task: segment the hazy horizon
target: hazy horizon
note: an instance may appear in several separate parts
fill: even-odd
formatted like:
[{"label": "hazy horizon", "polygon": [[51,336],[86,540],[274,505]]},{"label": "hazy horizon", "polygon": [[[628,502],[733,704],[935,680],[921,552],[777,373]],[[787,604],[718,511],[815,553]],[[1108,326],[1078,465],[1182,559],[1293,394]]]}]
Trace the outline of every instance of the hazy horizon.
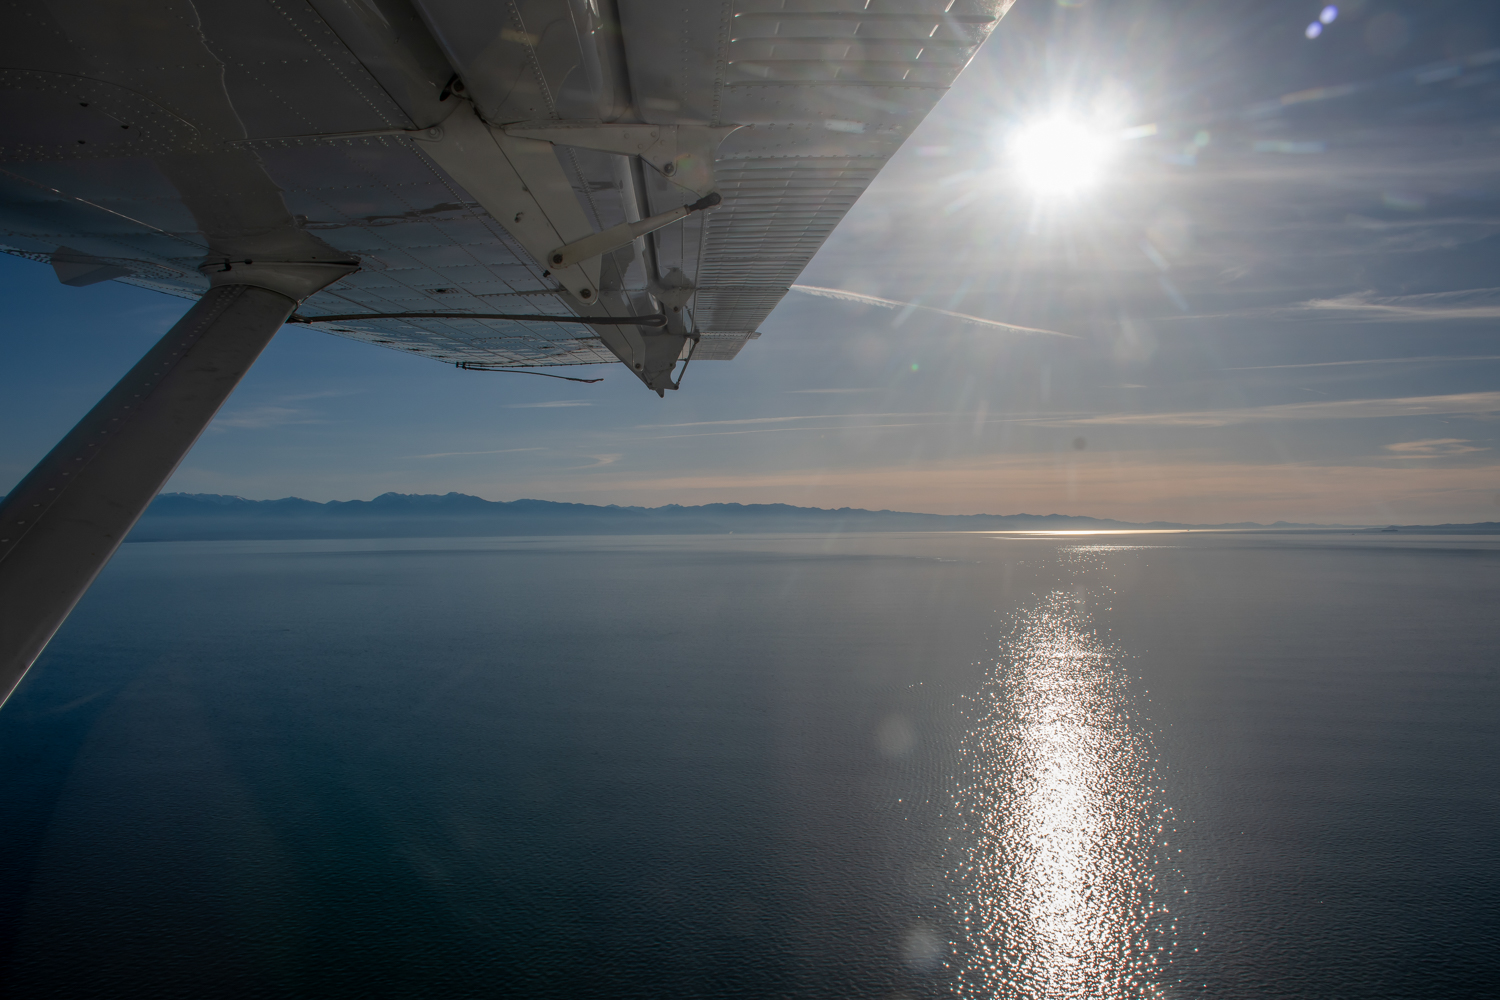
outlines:
[{"label": "hazy horizon", "polygon": [[[390,489],[369,497],[347,497],[319,500],[293,495],[274,497],[246,497],[242,495],[201,492],[164,491],[156,497],[229,497],[256,503],[271,503],[288,500],[298,500],[321,504],[336,503],[373,502],[387,496],[424,498],[458,496],[499,504],[530,502],[577,504],[602,508],[615,507],[650,510],[678,507],[690,509],[714,505],[753,507],[760,506],[788,506],[796,509],[836,512],[842,510],[873,513],[968,517],[1061,517],[1099,521],[1117,521],[1130,524],[1179,523],[1167,518],[1143,518],[1132,521],[1073,511],[1045,510],[996,511],[992,510],[952,511],[933,511],[862,507],[822,507],[774,502],[710,501],[699,503],[626,504],[590,503],[573,500],[558,500],[541,496],[486,497],[457,490],[439,490],[411,494]],[[1248,518],[1237,522],[1198,522],[1194,524],[1208,527],[1228,523],[1287,524],[1310,525],[1340,528],[1380,526],[1390,522],[1354,523],[1328,522],[1290,522],[1283,519],[1271,520]],[[1487,521],[1442,523],[1469,524],[1498,523],[1493,519]]]}]

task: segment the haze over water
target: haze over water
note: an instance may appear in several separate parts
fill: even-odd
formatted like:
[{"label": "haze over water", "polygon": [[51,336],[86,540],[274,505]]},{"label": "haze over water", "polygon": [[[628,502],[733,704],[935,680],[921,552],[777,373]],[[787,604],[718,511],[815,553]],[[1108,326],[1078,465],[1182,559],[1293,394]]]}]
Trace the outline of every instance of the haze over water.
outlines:
[{"label": "haze over water", "polygon": [[1056,537],[938,533],[913,535],[450,539],[127,544],[0,716],[0,989],[9,997],[332,996],[1254,997],[1490,996],[1500,970],[1499,738],[1500,538],[1354,535],[1121,534]]}]

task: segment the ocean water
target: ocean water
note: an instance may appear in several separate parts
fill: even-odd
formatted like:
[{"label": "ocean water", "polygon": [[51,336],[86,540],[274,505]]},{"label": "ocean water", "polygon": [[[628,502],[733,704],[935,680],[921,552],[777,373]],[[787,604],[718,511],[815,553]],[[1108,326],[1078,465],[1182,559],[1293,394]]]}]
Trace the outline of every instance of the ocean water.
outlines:
[{"label": "ocean water", "polygon": [[0,993],[7,997],[1481,997],[1500,991],[1500,538],[1136,533],[1060,536],[957,534],[154,543],[126,544],[0,716]]}]

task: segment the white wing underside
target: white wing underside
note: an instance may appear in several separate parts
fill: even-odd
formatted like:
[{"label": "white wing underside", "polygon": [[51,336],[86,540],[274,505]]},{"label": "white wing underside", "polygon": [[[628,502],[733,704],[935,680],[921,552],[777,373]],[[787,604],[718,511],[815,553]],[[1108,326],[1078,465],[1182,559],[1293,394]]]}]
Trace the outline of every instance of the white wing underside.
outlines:
[{"label": "white wing underside", "polygon": [[[301,316],[413,312],[507,313],[558,317],[558,322],[475,319],[360,319],[318,325],[332,333],[444,361],[523,366],[590,364],[624,359],[655,331],[567,322],[580,314],[639,317],[682,303],[672,325],[696,360],[728,360],[738,353],[872,179],[945,91],[1008,6],[1008,0],[702,0],[698,2],[562,0],[239,0],[234,3],[158,2],[195,25],[196,36],[161,38],[161,70],[110,62],[103,26],[57,19],[61,4],[33,4],[76,48],[52,54],[22,31],[5,40],[0,86],[0,242],[9,252],[53,263],[70,284],[110,278],[193,299],[209,288],[205,268],[235,263],[211,220],[211,201],[184,193],[189,158],[260,165],[299,230],[361,268],[303,303]],[[680,153],[682,169],[711,179],[723,201],[599,258],[575,279],[598,290],[585,304],[536,258],[546,236],[527,236],[519,210],[504,217],[454,178],[460,171],[421,129],[457,123],[468,114],[493,131],[515,122],[734,127],[706,164]],[[532,195],[567,209],[554,232],[592,233],[685,205],[700,197],[643,157],[520,138],[551,157],[539,167],[564,181],[566,190]],[[221,85],[228,112],[210,114],[200,92]],[[202,48],[191,66],[171,45]],[[79,19],[107,6],[78,1]],[[458,92],[439,99],[456,74]]]}]

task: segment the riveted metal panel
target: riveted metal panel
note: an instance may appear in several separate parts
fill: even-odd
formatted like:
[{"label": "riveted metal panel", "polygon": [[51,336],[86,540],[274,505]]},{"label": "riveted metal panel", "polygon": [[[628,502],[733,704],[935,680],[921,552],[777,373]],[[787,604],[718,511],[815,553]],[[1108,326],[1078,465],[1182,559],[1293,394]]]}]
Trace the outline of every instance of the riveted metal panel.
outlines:
[{"label": "riveted metal panel", "polygon": [[592,117],[597,110],[597,96],[583,48],[594,27],[588,8],[560,0],[416,0],[437,41],[487,120],[497,123],[536,119]]},{"label": "riveted metal panel", "polygon": [[[573,312],[542,267],[411,139],[390,134],[329,140],[330,133],[427,127],[465,99],[430,92],[451,65],[467,85],[467,95],[490,122],[551,119],[747,126],[727,138],[714,160],[722,206],[690,217],[602,260],[599,306],[618,316],[652,310],[646,287],[676,269],[698,289],[685,312],[701,335],[694,359],[729,359],[743,346],[868,184],[957,75],[1008,4],[999,0],[667,0],[373,0],[357,11],[326,0],[257,0],[205,5],[179,0],[124,0],[104,12],[91,0],[19,5],[1,45],[0,136],[0,245],[41,262],[60,246],[131,271],[124,281],[192,298],[207,289],[204,262],[283,248],[305,256],[359,258],[362,270],[304,302],[303,315],[424,311],[522,312],[567,317]],[[531,365],[605,362],[615,358],[593,330],[578,323],[457,320],[339,322],[330,332],[441,360]],[[698,197],[648,167],[632,173],[615,154],[559,147],[556,156],[590,227],[599,229],[689,203]],[[392,49],[391,24],[432,30],[411,53]],[[193,178],[216,170],[229,186],[214,203],[211,189],[193,190]],[[284,243],[255,242],[257,219],[274,222]]]},{"label": "riveted metal panel", "polygon": [[1009,4],[993,0],[725,0],[721,3],[661,3],[654,0],[621,0],[620,8],[637,108],[644,121],[748,125],[720,146],[715,168],[723,204],[693,230],[662,234],[665,253],[696,282],[693,316],[700,330],[728,336],[753,330],[767,316],[875,175],[956,78]]}]

